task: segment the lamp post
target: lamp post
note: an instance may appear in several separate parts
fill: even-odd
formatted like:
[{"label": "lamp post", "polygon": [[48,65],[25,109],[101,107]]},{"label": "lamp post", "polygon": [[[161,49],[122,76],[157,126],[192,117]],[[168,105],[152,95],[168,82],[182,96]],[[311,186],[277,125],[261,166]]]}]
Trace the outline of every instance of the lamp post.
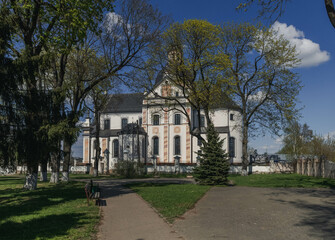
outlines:
[{"label": "lamp post", "polygon": [[179,175],[180,171],[180,158],[182,158],[178,155],[177,155],[173,158],[175,158],[175,173],[178,173]]},{"label": "lamp post", "polygon": [[109,153],[110,153],[108,149],[106,148],[104,152],[104,156],[106,159],[106,174],[109,174]]}]

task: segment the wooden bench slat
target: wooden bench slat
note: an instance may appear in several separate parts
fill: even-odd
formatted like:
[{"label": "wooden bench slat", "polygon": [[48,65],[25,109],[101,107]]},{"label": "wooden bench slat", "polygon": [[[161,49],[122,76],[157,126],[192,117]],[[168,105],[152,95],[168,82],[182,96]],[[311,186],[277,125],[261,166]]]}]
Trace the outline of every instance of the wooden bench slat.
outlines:
[{"label": "wooden bench slat", "polygon": [[87,198],[88,204],[89,206],[89,199],[96,199],[96,202],[100,202],[101,192],[101,188],[100,190],[98,183],[97,185],[93,185],[93,181],[91,179],[91,182],[86,184],[85,187],[85,193]]}]

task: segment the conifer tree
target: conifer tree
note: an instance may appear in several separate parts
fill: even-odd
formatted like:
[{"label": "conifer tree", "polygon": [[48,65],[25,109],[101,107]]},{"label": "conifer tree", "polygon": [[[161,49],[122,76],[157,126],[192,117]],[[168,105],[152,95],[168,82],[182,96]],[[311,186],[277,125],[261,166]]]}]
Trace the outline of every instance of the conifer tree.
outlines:
[{"label": "conifer tree", "polygon": [[194,169],[194,176],[195,180],[201,184],[208,185],[219,185],[226,184],[229,170],[230,166],[228,154],[222,149],[223,144],[223,140],[219,138],[218,134],[215,130],[213,124],[210,124],[207,128],[207,141],[201,148],[201,153],[199,153],[200,161],[200,165]]}]

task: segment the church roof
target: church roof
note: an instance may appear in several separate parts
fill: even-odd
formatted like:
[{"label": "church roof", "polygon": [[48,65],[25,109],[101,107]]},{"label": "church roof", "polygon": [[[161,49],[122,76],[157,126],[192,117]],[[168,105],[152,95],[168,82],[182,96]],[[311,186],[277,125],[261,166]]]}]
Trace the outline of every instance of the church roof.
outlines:
[{"label": "church roof", "polygon": [[142,129],[144,128],[135,123],[130,123],[128,124],[122,128],[122,129],[120,133],[123,134],[137,134],[137,133],[142,135],[146,135],[146,133],[144,129]]},{"label": "church roof", "polygon": [[105,113],[122,113],[137,112],[141,113],[142,111],[142,104],[144,96],[143,93],[129,93],[125,94],[117,94],[111,95],[109,100],[106,106],[102,112]]}]

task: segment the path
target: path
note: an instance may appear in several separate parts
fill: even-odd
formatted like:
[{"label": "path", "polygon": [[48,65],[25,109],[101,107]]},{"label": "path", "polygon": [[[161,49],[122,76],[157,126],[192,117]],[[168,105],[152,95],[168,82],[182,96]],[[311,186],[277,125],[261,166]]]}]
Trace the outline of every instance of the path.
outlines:
[{"label": "path", "polygon": [[232,239],[236,240],[243,239],[302,239],[306,240],[311,239],[335,239],[335,190],[323,189],[265,188],[241,187],[227,187],[225,188],[212,188],[204,198],[197,203],[194,209],[186,213],[182,218],[174,223],[174,228],[187,239],[197,240],[210,239]]},{"label": "path", "polygon": [[164,240],[177,239],[181,240],[184,239],[152,209],[149,204],[128,188],[122,187],[126,183],[139,181],[152,182],[162,182],[171,183],[189,182],[191,181],[180,179],[143,179],[139,180],[110,180],[98,181],[103,188],[103,196],[106,201],[106,206],[101,206],[102,214],[102,220],[99,227],[98,238],[100,240],[148,240]]},{"label": "path", "polygon": [[105,190],[104,195],[108,205],[101,207],[103,216],[99,230],[98,239],[156,240],[182,239],[187,240],[224,239],[283,239],[287,240],[292,239],[335,239],[335,190],[327,189],[264,188],[242,187],[214,187],[196,204],[195,208],[186,213],[171,226],[164,221],[144,200],[130,190],[122,186],[126,183],[135,181],[170,182],[191,181],[182,179],[143,179],[139,180],[106,180],[100,181]]}]

